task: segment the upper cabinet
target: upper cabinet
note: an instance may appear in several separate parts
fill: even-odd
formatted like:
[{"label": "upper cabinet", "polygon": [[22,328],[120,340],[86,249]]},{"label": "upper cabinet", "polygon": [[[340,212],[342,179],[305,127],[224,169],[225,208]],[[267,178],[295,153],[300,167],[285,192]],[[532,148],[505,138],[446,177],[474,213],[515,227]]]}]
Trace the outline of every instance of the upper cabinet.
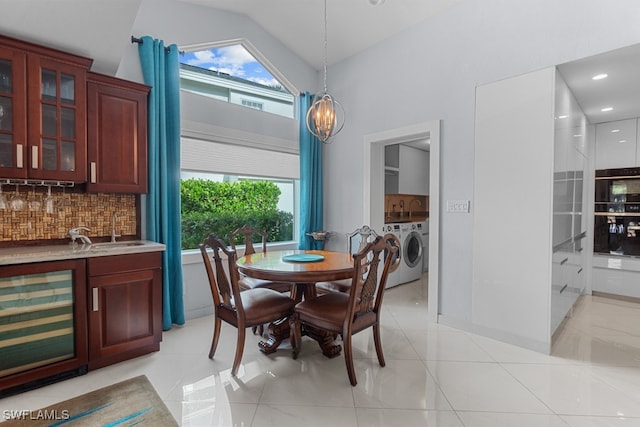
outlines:
[{"label": "upper cabinet", "polygon": [[60,180],[78,182],[86,182],[86,73],[92,63],[90,59],[0,36],[0,178],[19,178]]},{"label": "upper cabinet", "polygon": [[0,176],[10,178],[20,178],[26,176],[25,161],[27,124],[26,119],[26,56],[23,52],[13,49],[0,46]]},{"label": "upper cabinet", "polygon": [[23,179],[85,183],[88,192],[141,194],[147,192],[147,99],[150,88],[145,85],[91,72],[91,59],[82,57],[0,35],[0,179]]},{"label": "upper cabinet", "polygon": [[88,108],[88,122],[87,135],[89,177],[86,191],[110,193],[147,193],[147,97],[150,88],[148,86],[89,72],[87,88]]},{"label": "upper cabinet", "polygon": [[635,167],[640,166],[638,158],[637,139],[637,119],[628,119],[612,122],[601,123],[596,125],[596,144],[595,159],[596,169],[605,169]]}]

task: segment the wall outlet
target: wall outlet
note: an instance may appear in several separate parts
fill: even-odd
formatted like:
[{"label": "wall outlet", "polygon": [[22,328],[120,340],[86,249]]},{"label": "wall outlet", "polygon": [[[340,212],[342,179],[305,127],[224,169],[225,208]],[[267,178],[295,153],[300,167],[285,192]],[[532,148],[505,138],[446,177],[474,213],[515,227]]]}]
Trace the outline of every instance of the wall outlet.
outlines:
[{"label": "wall outlet", "polygon": [[470,200],[447,200],[446,205],[446,212],[459,213],[469,213],[470,209]]}]

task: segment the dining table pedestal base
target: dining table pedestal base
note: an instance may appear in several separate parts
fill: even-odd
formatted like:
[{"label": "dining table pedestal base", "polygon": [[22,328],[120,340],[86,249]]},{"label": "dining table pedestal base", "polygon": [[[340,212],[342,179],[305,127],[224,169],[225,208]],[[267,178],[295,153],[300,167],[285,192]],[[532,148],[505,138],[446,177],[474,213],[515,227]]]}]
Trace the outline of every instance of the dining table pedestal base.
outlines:
[{"label": "dining table pedestal base", "polygon": [[[266,340],[258,342],[259,350],[265,354],[270,354],[275,352],[283,341],[290,338],[290,327],[288,319],[281,319],[268,325]],[[341,345],[335,343],[336,335],[304,325],[302,332],[303,336],[308,336],[318,342],[324,356],[328,358],[333,358],[339,356],[342,349]]]},{"label": "dining table pedestal base", "polygon": [[277,350],[282,341],[289,338],[289,331],[290,331],[288,319],[281,319],[274,322],[270,323],[267,329],[267,337],[266,341],[260,341],[258,345],[260,351],[266,354],[271,354]]},{"label": "dining table pedestal base", "polygon": [[320,330],[309,326],[305,324],[302,329],[302,335],[305,335],[317,341],[321,349],[324,356],[328,358],[332,358],[336,357],[340,355],[342,349],[341,345],[334,343],[337,336],[325,331]]}]

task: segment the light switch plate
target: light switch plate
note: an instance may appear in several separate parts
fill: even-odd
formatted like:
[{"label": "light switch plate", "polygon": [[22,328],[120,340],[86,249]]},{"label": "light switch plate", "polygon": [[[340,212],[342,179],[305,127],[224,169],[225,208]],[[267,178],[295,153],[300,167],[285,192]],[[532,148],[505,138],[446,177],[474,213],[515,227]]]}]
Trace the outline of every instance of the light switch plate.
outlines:
[{"label": "light switch plate", "polygon": [[468,213],[470,210],[470,200],[447,200],[446,205],[446,212],[459,213]]}]

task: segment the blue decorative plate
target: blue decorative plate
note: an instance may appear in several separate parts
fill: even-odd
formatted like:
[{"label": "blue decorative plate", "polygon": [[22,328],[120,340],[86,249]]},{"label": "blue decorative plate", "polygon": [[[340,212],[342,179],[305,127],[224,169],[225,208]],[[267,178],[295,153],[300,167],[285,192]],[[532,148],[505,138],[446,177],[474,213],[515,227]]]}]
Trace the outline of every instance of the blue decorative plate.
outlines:
[{"label": "blue decorative plate", "polygon": [[324,256],[316,254],[292,254],[288,255],[282,256],[282,260],[288,262],[315,262],[324,260]]}]

